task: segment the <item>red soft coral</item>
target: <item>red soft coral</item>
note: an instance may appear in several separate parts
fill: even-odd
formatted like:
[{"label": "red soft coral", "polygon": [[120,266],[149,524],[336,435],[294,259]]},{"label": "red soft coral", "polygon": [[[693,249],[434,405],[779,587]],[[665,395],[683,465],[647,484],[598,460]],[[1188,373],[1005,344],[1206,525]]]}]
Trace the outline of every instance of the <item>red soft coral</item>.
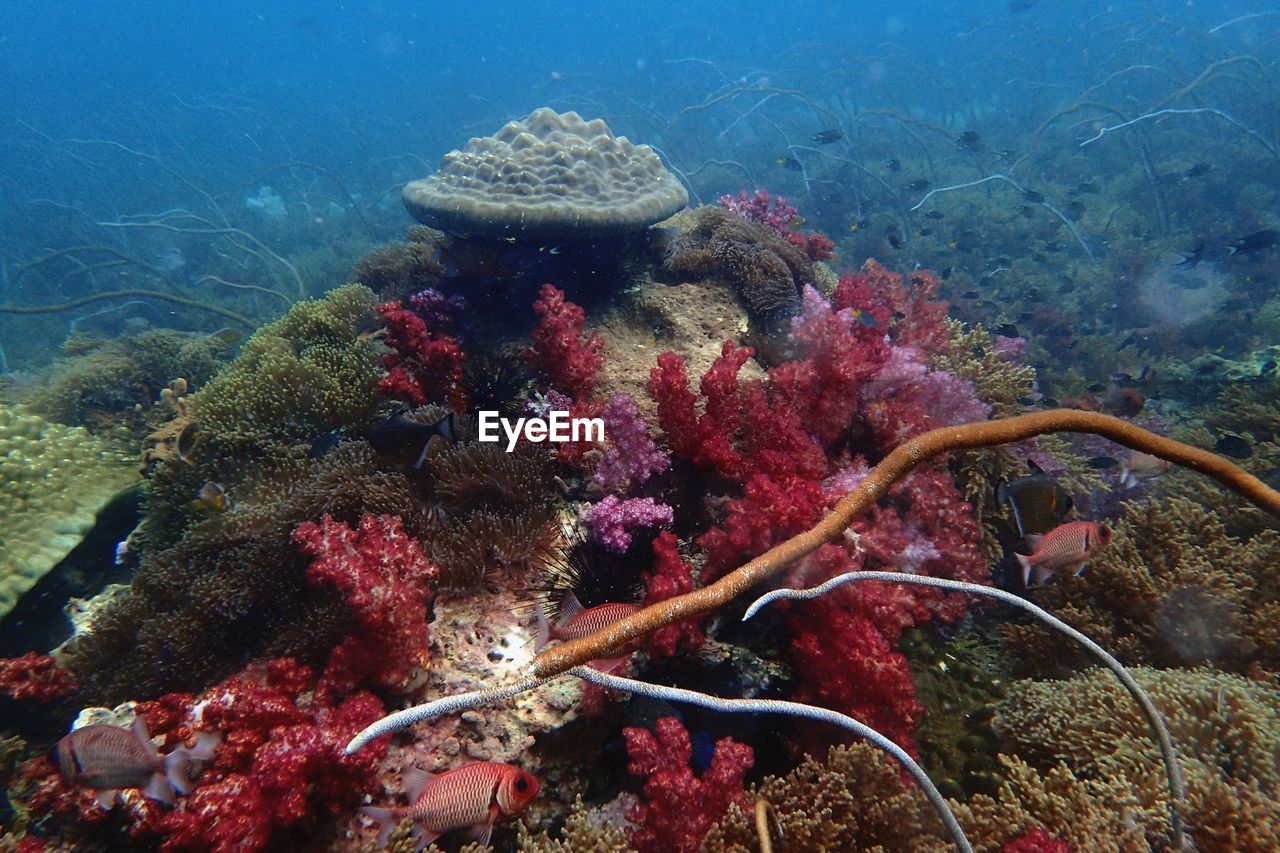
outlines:
[{"label": "red soft coral", "polygon": [[868,259],[856,276],[842,276],[831,300],[837,309],[852,308],[871,312],[882,325],[888,321],[888,331],[896,344],[917,346],[928,352],[941,352],[949,346],[950,330],[946,322],[948,302],[936,299],[940,283],[929,271],[921,270],[909,273],[909,287],[904,284],[902,276],[887,269],[874,260]]},{"label": "red soft coral", "polygon": [[1065,841],[1052,835],[1042,828],[1036,827],[1030,829],[1022,835],[1004,845],[1002,853],[1070,853],[1072,847]]},{"label": "red soft coral", "polygon": [[[680,556],[675,535],[669,531],[662,531],[653,541],[654,562],[652,570],[641,577],[647,594],[642,604],[648,606],[690,592],[695,588],[690,564]],[[706,617],[699,617],[684,620],[661,628],[648,637],[648,650],[652,658],[672,657],[679,650],[693,651],[701,647],[705,639],[701,627]]]},{"label": "red soft coral", "polygon": [[74,691],[76,686],[73,674],[59,666],[52,656],[30,652],[15,658],[0,659],[0,694],[16,700],[32,700],[45,702],[65,696]]},{"label": "red soft coral", "polygon": [[305,522],[294,529],[293,538],[305,552],[316,557],[307,571],[307,578],[313,585],[334,587],[343,592],[360,628],[333,651],[317,691],[327,697],[328,692],[345,693],[364,683],[405,692],[413,688],[428,664],[429,641],[426,612],[438,568],[427,560],[417,542],[404,533],[399,517],[364,515],[357,531],[325,514],[320,523]]},{"label": "red soft coral", "polygon": [[748,480],[744,497],[726,502],[726,516],[721,526],[709,528],[699,539],[699,545],[708,553],[702,576],[703,583],[708,583],[767,550],[774,545],[810,527],[820,519],[824,512],[825,498],[819,482],[798,477],[785,477],[776,480],[765,475],[755,475]]},{"label": "red soft coral", "polygon": [[387,327],[384,342],[392,350],[382,357],[388,373],[379,383],[379,392],[386,396],[420,405],[430,402],[445,402],[456,412],[466,412],[468,401],[463,374],[464,355],[457,339],[450,335],[431,331],[424,319],[412,310],[403,308],[393,300],[377,307]]},{"label": "red soft coral", "polygon": [[689,767],[692,750],[688,733],[676,717],[664,717],[655,722],[656,734],[645,728],[628,727],[623,730],[630,759],[629,770],[634,775],[647,777],[644,787],[645,803],[636,805],[627,816],[636,827],[628,833],[630,842],[640,852],[683,853],[697,850],[710,826],[724,814],[731,803],[744,803],[743,778],[754,762],[753,750],[748,746],[728,738],[718,740],[709,768],[698,778]]},{"label": "red soft coral", "polygon": [[596,331],[584,338],[585,313],[581,307],[566,300],[564,292],[548,283],[542,286],[539,297],[533,305],[539,320],[531,335],[533,345],[524,354],[531,368],[538,372],[549,385],[580,402],[589,396],[596,382],[598,373],[603,364],[604,342]]}]

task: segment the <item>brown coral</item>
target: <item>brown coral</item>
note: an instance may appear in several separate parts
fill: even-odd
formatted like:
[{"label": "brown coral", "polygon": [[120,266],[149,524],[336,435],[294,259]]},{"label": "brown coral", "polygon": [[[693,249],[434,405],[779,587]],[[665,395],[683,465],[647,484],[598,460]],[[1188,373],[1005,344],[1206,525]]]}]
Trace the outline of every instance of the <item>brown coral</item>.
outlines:
[{"label": "brown coral", "polygon": [[798,308],[802,286],[815,280],[813,264],[804,254],[767,227],[746,220],[724,209],[705,207],[692,213],[692,223],[670,245],[666,259],[666,269],[680,276],[698,278],[719,277],[731,282],[756,319],[767,319],[792,314]]},{"label": "brown coral", "polygon": [[402,301],[424,289],[435,286],[445,269],[437,259],[439,245],[437,241],[412,241],[407,243],[390,243],[370,251],[356,264],[352,279],[368,287],[382,299]]}]

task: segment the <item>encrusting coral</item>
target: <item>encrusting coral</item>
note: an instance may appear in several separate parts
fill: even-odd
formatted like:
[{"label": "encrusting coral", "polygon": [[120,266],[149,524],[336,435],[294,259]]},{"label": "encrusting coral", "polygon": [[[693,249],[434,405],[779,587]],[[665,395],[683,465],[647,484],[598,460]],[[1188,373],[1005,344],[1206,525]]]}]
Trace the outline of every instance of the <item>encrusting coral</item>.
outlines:
[{"label": "encrusting coral", "polygon": [[[1270,683],[1206,669],[1158,670],[1138,668],[1133,671],[1163,713],[1179,751],[1187,788],[1185,811],[1186,832],[1199,850],[1265,850],[1280,847],[1280,806],[1276,800],[1280,777],[1273,750],[1280,735],[1280,690]],[[1013,682],[996,723],[1027,761],[1047,766],[1062,762],[1081,778],[1090,780],[1099,811],[1121,816],[1124,823],[1140,825],[1152,836],[1168,835],[1167,789],[1162,785],[1157,756],[1140,715],[1107,673],[1092,671],[1065,681]]]},{"label": "encrusting coral", "polygon": [[0,406],[0,545],[0,617],[11,610],[22,595],[72,551],[93,526],[97,513],[119,494],[140,482],[133,459],[121,444],[106,437],[95,437],[82,427],[72,427],[48,421],[19,405]]}]

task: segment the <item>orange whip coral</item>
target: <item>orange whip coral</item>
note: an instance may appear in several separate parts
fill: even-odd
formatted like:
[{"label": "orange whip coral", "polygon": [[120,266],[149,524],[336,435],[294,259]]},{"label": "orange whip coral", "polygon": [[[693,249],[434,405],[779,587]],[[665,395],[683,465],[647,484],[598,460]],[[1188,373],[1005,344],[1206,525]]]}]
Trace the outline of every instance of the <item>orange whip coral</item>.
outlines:
[{"label": "orange whip coral", "polygon": [[934,429],[899,445],[871,470],[865,480],[816,525],[776,546],[707,587],[659,602],[585,637],[542,651],[533,662],[533,676],[545,679],[594,659],[607,657],[633,639],[689,617],[712,612],[821,546],[841,536],[850,523],[870,508],[894,483],[921,464],[950,451],[1000,445],[1055,432],[1092,433],[1205,474],[1280,518],[1280,493],[1220,456],[1150,432],[1120,418],[1092,412],[1056,409],[1002,419]]}]

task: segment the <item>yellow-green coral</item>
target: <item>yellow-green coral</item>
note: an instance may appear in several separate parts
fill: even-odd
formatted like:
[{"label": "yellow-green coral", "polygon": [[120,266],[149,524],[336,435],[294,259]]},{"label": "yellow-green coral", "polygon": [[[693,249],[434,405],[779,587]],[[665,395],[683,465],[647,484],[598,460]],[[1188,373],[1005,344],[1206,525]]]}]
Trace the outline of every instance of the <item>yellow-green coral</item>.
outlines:
[{"label": "yellow-green coral", "polygon": [[51,423],[19,405],[0,406],[0,616],[9,612],[26,591],[63,559],[80,542],[93,525],[97,513],[120,492],[139,481],[134,455],[107,439],[91,436],[85,429]]},{"label": "yellow-green coral", "polygon": [[258,330],[246,343],[238,358],[189,400],[202,430],[228,438],[241,435],[251,440],[308,441],[318,433],[366,418],[379,403],[375,388],[381,375],[375,346],[360,339],[361,330],[369,328],[377,298],[363,285],[349,285],[334,290],[323,299],[295,304],[285,317]]}]

